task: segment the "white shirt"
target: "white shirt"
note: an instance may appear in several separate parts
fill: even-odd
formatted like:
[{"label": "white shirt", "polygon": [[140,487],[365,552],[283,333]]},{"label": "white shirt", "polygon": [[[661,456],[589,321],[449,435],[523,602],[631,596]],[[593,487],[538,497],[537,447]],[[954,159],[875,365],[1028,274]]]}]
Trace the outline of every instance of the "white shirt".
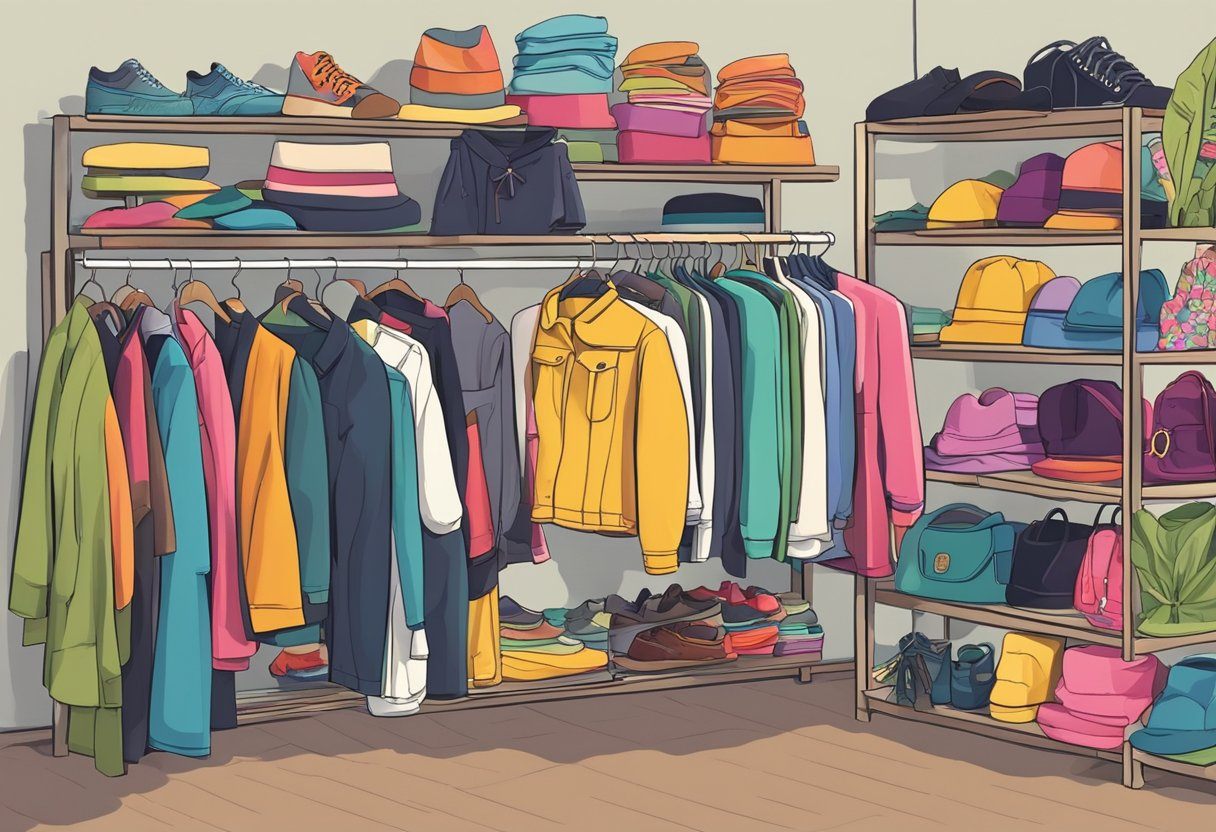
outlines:
[{"label": "white shirt", "polygon": [[691,391],[691,373],[686,338],[674,319],[632,300],[622,298],[623,302],[658,326],[666,338],[670,347],[685,406],[688,436],[689,458],[689,479],[686,512],[686,520],[700,522],[703,512],[702,498],[699,484],[698,467],[695,451],[696,445],[696,430]]},{"label": "white shirt", "polygon": [[794,520],[790,527],[788,555],[798,558],[812,558],[829,548],[832,539],[829,508],[827,502],[826,406],[824,378],[824,363],[827,353],[824,343],[824,326],[819,308],[806,292],[789,280],[778,264],[775,270],[778,283],[791,293],[799,313],[803,379],[802,389],[803,407],[803,446],[801,492]]},{"label": "white shirt", "polygon": [[459,528],[463,513],[463,509],[452,466],[442,410],[434,385],[427,353],[422,344],[403,333],[368,320],[361,320],[352,325],[358,334],[366,340],[386,363],[400,371],[407,380],[414,412],[419,489],[420,516],[427,529],[436,534],[445,534]]}]

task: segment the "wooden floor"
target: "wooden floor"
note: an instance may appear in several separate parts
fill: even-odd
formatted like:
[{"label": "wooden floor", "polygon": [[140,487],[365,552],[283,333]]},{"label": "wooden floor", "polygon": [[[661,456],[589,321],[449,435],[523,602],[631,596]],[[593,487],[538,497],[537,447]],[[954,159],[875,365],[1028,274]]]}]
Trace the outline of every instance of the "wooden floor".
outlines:
[{"label": "wooden floor", "polygon": [[225,830],[240,832],[519,830],[542,832],[698,830],[850,830],[1205,829],[1216,816],[1216,796],[1209,786],[1150,772],[1144,791],[1125,790],[1116,765],[1011,746],[964,733],[905,723],[877,714],[868,726],[852,720],[850,681],[824,677],[807,686],[784,680],[553,703],[540,708],[519,705],[384,721],[353,709],[246,727],[216,735],[212,758],[195,762],[163,753],[149,756],[124,778],[107,779],[94,772],[87,758],[53,759],[45,732],[0,735],[0,830]]}]

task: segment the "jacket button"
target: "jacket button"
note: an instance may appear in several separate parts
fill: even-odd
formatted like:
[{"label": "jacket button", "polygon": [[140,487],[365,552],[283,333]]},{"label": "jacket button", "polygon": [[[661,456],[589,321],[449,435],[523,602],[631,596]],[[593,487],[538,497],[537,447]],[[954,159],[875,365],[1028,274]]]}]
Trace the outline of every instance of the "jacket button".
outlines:
[{"label": "jacket button", "polygon": [[597,369],[601,370],[605,368],[607,363],[603,362],[599,362],[597,365]]}]

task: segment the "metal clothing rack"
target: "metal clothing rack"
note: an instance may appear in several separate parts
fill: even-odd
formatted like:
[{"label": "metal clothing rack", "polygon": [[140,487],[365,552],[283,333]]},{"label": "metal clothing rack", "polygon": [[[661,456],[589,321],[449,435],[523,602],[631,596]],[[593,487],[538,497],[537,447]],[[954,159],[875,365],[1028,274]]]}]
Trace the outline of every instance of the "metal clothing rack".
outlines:
[{"label": "metal clothing rack", "polygon": [[[839,169],[833,166],[727,165],[574,165],[575,176],[583,182],[699,184],[759,187],[765,212],[764,231],[753,233],[626,233],[536,236],[475,235],[442,237],[424,234],[339,234],[296,232],[241,232],[195,229],[73,229],[69,207],[75,195],[73,138],[79,134],[93,144],[99,132],[114,141],[168,133],[203,141],[211,134],[305,137],[319,139],[353,136],[406,141],[448,138],[459,133],[460,126],[332,119],[270,118],[184,118],[92,117],[58,115],[53,118],[50,249],[42,258],[42,300],[44,336],[64,316],[78,288],[77,270],[200,270],[373,269],[400,271],[412,269],[515,270],[605,268],[637,258],[610,259],[599,250],[606,245],[614,258],[634,246],[664,246],[701,245],[754,247],[758,258],[766,248],[782,245],[832,245],[836,238],[829,232],[793,233],[780,230],[781,187],[784,182],[819,183],[838,181]],[[496,687],[471,691],[467,699],[424,702],[424,712],[679,688],[716,683],[792,677],[809,683],[815,674],[852,671],[853,661],[822,661],[813,656],[763,657],[745,656],[732,663],[699,669],[618,676],[577,684],[505,682]],[[238,697],[238,719],[245,723],[362,704],[364,697],[333,685],[308,689],[257,691]],[[56,707],[53,724],[54,754],[66,755],[66,708]],[[812,569],[791,570],[791,588],[811,599]],[[450,252],[444,259],[406,258],[409,251]],[[565,249],[590,247],[589,256],[571,255]],[[537,257],[534,250],[562,251],[558,257]],[[383,257],[383,250],[396,251],[396,257]],[[369,251],[367,259],[351,253]],[[524,248],[529,256],[514,255]]]},{"label": "metal clothing rack", "polygon": [[[856,124],[855,239],[858,277],[876,283],[881,271],[876,264],[878,249],[901,246],[983,246],[989,253],[1019,246],[1119,246],[1122,252],[1123,326],[1121,354],[997,345],[948,344],[910,347],[913,361],[953,362],[1030,363],[1077,367],[1100,366],[1119,368],[1123,402],[1122,481],[1117,485],[1073,483],[1041,478],[1028,471],[976,476],[926,471],[927,496],[931,498],[938,483],[984,489],[991,508],[999,508],[1002,494],[1015,493],[1059,501],[1120,504],[1124,523],[1123,629],[1116,631],[1093,628],[1083,619],[1066,618],[1000,605],[972,605],[927,599],[898,592],[891,579],[855,578],[855,668],[857,720],[869,721],[872,712],[961,730],[1001,740],[1121,763],[1123,785],[1141,788],[1144,766],[1216,781],[1216,766],[1193,766],[1135,750],[1126,741],[1118,751],[1099,751],[1050,739],[1034,723],[1014,724],[997,721],[985,713],[938,706],[922,711],[896,703],[891,688],[876,686],[871,673],[875,660],[875,606],[882,605],[942,617],[948,638],[951,620],[1066,638],[1077,642],[1120,647],[1124,661],[1155,652],[1216,642],[1216,632],[1169,638],[1145,637],[1136,633],[1135,620],[1139,590],[1128,543],[1132,515],[1147,503],[1216,498],[1216,482],[1144,486],[1141,458],[1144,376],[1146,367],[1216,365],[1216,350],[1143,353],[1135,350],[1135,326],[1143,245],[1147,241],[1216,242],[1216,228],[1141,229],[1141,154],[1127,149],[1140,149],[1143,134],[1162,131],[1162,111],[1112,107],[1037,113],[1006,111]],[[1121,139],[1123,149],[1121,230],[1092,232],[1029,228],[971,228],[884,232],[875,229],[876,144],[880,141],[941,143],[1042,141],[1061,139],[1094,141]]]}]

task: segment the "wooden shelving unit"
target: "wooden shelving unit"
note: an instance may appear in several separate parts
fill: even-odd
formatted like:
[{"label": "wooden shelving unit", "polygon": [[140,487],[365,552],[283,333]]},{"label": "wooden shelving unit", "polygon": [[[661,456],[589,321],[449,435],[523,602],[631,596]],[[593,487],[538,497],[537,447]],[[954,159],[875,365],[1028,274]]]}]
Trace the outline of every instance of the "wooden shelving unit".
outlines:
[{"label": "wooden shelving unit", "polygon": [[[173,140],[202,142],[228,135],[326,139],[358,137],[381,140],[451,139],[468,126],[399,121],[279,117],[256,118],[232,117],[149,118],[56,115],[53,119],[51,188],[52,229],[49,252],[44,253],[42,299],[44,333],[61,320],[76,291],[76,256],[87,251],[129,252],[230,251],[433,249],[507,247],[512,253],[530,249],[629,244],[711,243],[760,246],[794,242],[791,234],[782,231],[780,212],[783,183],[830,183],[840,178],[837,166],[575,164],[574,171],[581,182],[703,184],[759,186],[765,211],[764,233],[675,233],[441,237],[427,234],[327,234],[300,232],[233,232],[186,229],[79,230],[71,227],[69,205],[77,191],[72,172],[81,152],[72,145],[77,133],[84,142]],[[652,674],[603,673],[584,680],[561,680],[551,683],[511,683],[472,691],[468,697],[451,701],[427,701],[423,710],[447,710],[786,677],[808,682],[818,673],[852,671],[852,661],[822,661],[819,654],[787,657],[743,657],[731,664]],[[292,689],[261,691],[240,696],[238,710],[241,721],[257,721],[321,710],[362,706],[365,697],[332,685],[322,684]],[[791,572],[791,588],[810,599],[812,569]],[[56,751],[65,753],[61,716],[55,713]]]},{"label": "wooden shelving unit", "polygon": [[[999,112],[856,125],[855,233],[858,277],[878,283],[882,274],[874,267],[880,246],[975,246],[993,254],[1014,246],[1119,246],[1122,255],[1123,291],[1123,349],[1115,353],[964,344],[916,345],[910,350],[919,370],[935,361],[1118,367],[1123,399],[1123,472],[1119,482],[1091,484],[1050,480],[1026,471],[978,475],[926,471],[927,490],[932,500],[935,484],[961,485],[993,492],[987,504],[997,510],[1002,493],[1024,494],[1057,501],[1119,504],[1126,523],[1146,502],[1216,499],[1216,482],[1146,487],[1141,464],[1142,408],[1145,368],[1155,366],[1198,366],[1216,364],[1216,351],[1135,353],[1134,323],[1142,249],[1146,242],[1216,242],[1216,228],[1140,229],[1140,153],[1123,154],[1123,229],[1111,232],[1080,232],[1039,229],[982,228],[884,232],[874,230],[876,145],[880,142],[1012,142],[1060,139],[1121,139],[1125,148],[1139,148],[1143,134],[1161,130],[1162,113],[1134,108],[1103,108],[1045,113]],[[875,655],[874,612],[878,604],[976,624],[1039,633],[1121,648],[1125,660],[1147,653],[1216,642],[1216,632],[1173,638],[1146,637],[1135,633],[1135,609],[1139,591],[1130,556],[1125,550],[1123,592],[1124,626],[1119,632],[1093,628],[1083,617],[1054,616],[1001,605],[974,605],[936,601],[898,593],[890,579],[855,579],[855,669],[857,718],[866,721],[872,712],[957,728],[1003,740],[1121,762],[1125,786],[1140,786],[1144,765],[1216,780],[1216,766],[1205,769],[1136,753],[1126,742],[1118,752],[1098,752],[1049,740],[1033,725],[1011,725],[977,714],[942,707],[923,712],[894,703],[892,689],[875,687],[871,673]]]}]

